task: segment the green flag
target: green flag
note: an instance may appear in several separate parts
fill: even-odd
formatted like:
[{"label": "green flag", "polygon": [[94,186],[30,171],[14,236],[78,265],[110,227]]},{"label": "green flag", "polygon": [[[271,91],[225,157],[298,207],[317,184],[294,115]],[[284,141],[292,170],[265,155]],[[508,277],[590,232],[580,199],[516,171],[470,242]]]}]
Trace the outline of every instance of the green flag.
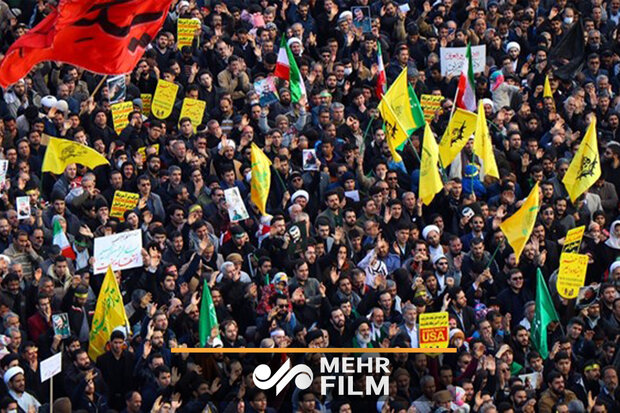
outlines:
[{"label": "green flag", "polygon": [[[210,336],[212,329],[218,325],[218,322],[215,308],[207,281],[205,279],[202,295],[199,324],[199,338],[201,347],[205,347]],[[220,337],[218,332],[218,338]]]},{"label": "green flag", "polygon": [[547,358],[549,354],[547,340],[547,328],[550,322],[555,321],[560,321],[540,270],[538,269],[537,274],[536,297],[536,301],[535,314],[532,322],[532,326],[531,330],[533,343],[543,359]]},{"label": "green flag", "polygon": [[[407,132],[409,135],[421,127],[425,125],[424,113],[420,104],[417,96],[413,88],[410,83],[407,83],[409,105],[410,105],[413,122],[413,128],[409,129]],[[396,149],[402,151],[408,140],[404,140]]]},{"label": "green flag", "polygon": [[417,96],[414,89],[410,83],[408,83],[408,91],[411,108],[412,116],[415,123],[415,128],[417,129],[425,125],[424,113],[420,104]]}]

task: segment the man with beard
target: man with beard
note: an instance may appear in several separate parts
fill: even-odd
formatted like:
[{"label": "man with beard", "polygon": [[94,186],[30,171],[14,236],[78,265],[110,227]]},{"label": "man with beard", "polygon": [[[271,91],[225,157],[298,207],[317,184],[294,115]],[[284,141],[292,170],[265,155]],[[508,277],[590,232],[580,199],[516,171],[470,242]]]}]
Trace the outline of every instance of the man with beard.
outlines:
[{"label": "man with beard", "polygon": [[450,300],[450,305],[447,312],[457,320],[457,328],[458,328],[465,332],[466,337],[470,337],[475,329],[475,321],[476,319],[474,310],[467,305],[467,299],[465,293],[461,287],[452,287],[448,292]]},{"label": "man with beard", "polygon": [[522,409],[526,402],[527,402],[528,398],[527,392],[525,387],[521,385],[516,385],[511,388],[510,393],[510,400],[515,408]]},{"label": "man with beard", "polygon": [[574,392],[577,397],[583,402],[587,404],[587,394],[584,387],[582,378],[579,373],[572,372],[572,362],[570,357],[567,352],[560,351],[553,357],[555,369],[561,373],[564,378],[565,386],[569,390]]},{"label": "man with beard", "polygon": [[285,218],[281,215],[275,215],[272,219],[270,229],[269,236],[262,240],[261,247],[267,251],[273,263],[280,263],[277,268],[282,268],[282,264],[286,262],[287,250],[290,236],[286,232]]},{"label": "man with beard", "polygon": [[547,379],[548,389],[541,394],[538,405],[539,409],[538,408],[539,413],[553,413],[553,406],[562,401],[568,403],[578,398],[572,391],[565,389],[565,380],[561,373],[554,369],[549,375]]},{"label": "man with beard", "polygon": [[109,185],[102,192],[103,197],[105,198],[109,205],[112,205],[115,193],[118,189],[118,191],[122,190],[123,184],[123,176],[121,172],[117,170],[113,170],[115,171],[110,172],[109,181],[108,179]]},{"label": "man with beard", "polygon": [[598,395],[601,390],[601,386],[600,382],[601,378],[601,371],[599,362],[596,360],[589,360],[584,364],[583,371],[583,381],[586,392],[594,395]]},{"label": "man with beard", "polygon": [[72,364],[63,369],[65,389],[71,390],[77,388],[78,385],[87,373],[92,370],[96,373],[94,379],[96,388],[103,393],[107,392],[107,387],[100,370],[94,366],[89,357],[87,351],[82,348],[80,348],[72,354]]},{"label": "man with beard", "polygon": [[[317,308],[320,304],[322,295],[321,292],[321,287],[319,281],[315,278],[309,278],[309,266],[304,260],[298,260],[294,266],[294,273],[295,277],[291,280],[289,287],[289,292],[292,296],[295,290],[299,288],[303,290],[303,294],[308,301],[308,305]],[[325,287],[323,285],[323,292]]]},{"label": "man with beard", "polygon": [[603,403],[607,407],[607,411],[610,412],[616,411],[620,407],[620,403],[616,400],[616,396],[615,394],[618,387],[618,376],[615,365],[608,365],[603,368],[602,372],[603,384],[597,398],[597,400]]},{"label": "man with beard", "polygon": [[26,386],[24,370],[20,366],[15,366],[8,369],[5,373],[3,378],[5,383],[8,388],[8,393],[17,403],[21,411],[25,412],[38,411],[41,404],[37,399],[25,390]]},{"label": "man with beard", "polygon": [[525,327],[521,325],[517,325],[513,331],[513,341],[512,345],[514,357],[514,361],[522,366],[526,366],[526,356],[530,351],[530,335],[529,331]]},{"label": "man with beard", "polygon": [[463,260],[461,285],[468,294],[473,290],[481,288],[492,296],[496,289],[496,287],[493,282],[495,276],[499,273],[499,269],[497,263],[491,260],[491,253],[485,250],[484,241],[478,237],[471,240],[471,249],[469,253],[465,255]]},{"label": "man with beard", "polygon": [[[402,307],[403,323],[399,324],[400,334],[405,340],[410,342],[410,348],[418,348],[419,344],[418,340],[419,334],[417,320],[417,309],[412,303],[407,303]],[[422,383],[419,384],[422,386]]]},{"label": "man with beard", "polygon": [[68,310],[69,326],[70,324],[71,331],[75,332],[83,346],[88,343],[92,313],[85,308],[88,295],[88,288],[83,285],[79,285],[75,290],[73,299],[73,303]]},{"label": "man with beard", "polygon": [[1,283],[2,287],[2,291],[0,293],[2,300],[9,308],[12,311],[18,315],[20,320],[26,320],[26,298],[22,293],[20,286],[20,280],[18,274],[14,272],[9,272],[4,278]]},{"label": "man with beard", "polygon": [[349,302],[352,306],[356,308],[361,301],[361,297],[354,291],[353,291],[351,279],[347,276],[343,276],[338,279],[337,286],[336,297],[338,300],[345,301]]},{"label": "man with beard", "polygon": [[294,329],[297,324],[296,315],[291,311],[289,311],[289,301],[285,294],[278,293],[272,298],[273,304],[271,311],[267,314],[259,319],[257,327],[263,336],[268,335],[268,331],[271,331],[274,324],[281,328],[285,331],[287,336],[292,337],[294,336]]},{"label": "man with beard", "polygon": [[345,343],[349,340],[349,332],[346,323],[346,318],[343,312],[340,308],[336,307],[331,310],[331,313],[329,323],[326,328],[329,334],[330,341],[330,345],[337,348],[344,347]]},{"label": "man with beard", "polygon": [[306,297],[304,290],[300,287],[291,292],[291,301],[293,305],[293,310],[296,316],[297,322],[305,327],[310,328],[313,323],[328,315],[331,307],[326,296],[326,287],[322,283],[319,287],[320,293],[320,301],[319,305],[310,305]]},{"label": "man with beard", "polygon": [[124,393],[129,389],[133,388],[132,378],[134,365],[134,357],[133,353],[124,348],[125,344],[125,336],[121,330],[114,330],[109,338],[110,349],[105,353],[98,357],[96,361],[96,365],[100,370],[105,381],[109,383],[108,402],[110,406],[118,411],[122,408],[124,399]]},{"label": "man with beard", "polygon": [[371,329],[370,322],[364,317],[360,317],[354,324],[354,335],[351,341],[353,348],[375,348],[379,345],[371,340]]},{"label": "man with beard", "polygon": [[500,309],[502,314],[511,313],[512,328],[516,325],[523,319],[525,304],[534,299],[529,290],[524,288],[524,278],[522,272],[518,269],[514,269],[509,272],[508,279],[508,287],[501,291],[497,297],[500,304]]}]

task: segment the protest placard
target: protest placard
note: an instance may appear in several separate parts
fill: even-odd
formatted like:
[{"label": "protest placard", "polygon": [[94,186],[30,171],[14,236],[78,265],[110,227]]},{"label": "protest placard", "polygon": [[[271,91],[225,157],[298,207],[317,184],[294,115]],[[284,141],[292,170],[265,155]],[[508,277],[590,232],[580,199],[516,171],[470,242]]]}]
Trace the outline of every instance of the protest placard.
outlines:
[{"label": "protest placard", "polygon": [[19,196],[21,197],[16,197],[16,208],[19,220],[30,218],[31,214],[31,212],[29,196]]},{"label": "protest placard", "polygon": [[557,282],[557,289],[560,296],[567,299],[577,298],[580,288],[584,285],[589,256],[584,254],[568,253],[562,253],[560,259],[560,263]]},{"label": "protest placard", "polygon": [[179,50],[184,46],[191,46],[197,29],[200,27],[200,20],[196,19],[179,18],[177,21],[177,46]]},{"label": "protest placard", "polygon": [[117,190],[114,195],[113,202],[110,211],[110,217],[118,218],[121,222],[125,221],[123,216],[126,210],[132,210],[137,206],[140,197],[138,193],[126,192]]},{"label": "protest placard", "polygon": [[117,103],[111,106],[112,115],[114,128],[116,133],[119,134],[129,123],[128,115],[132,112],[133,108],[133,104],[130,100],[129,102],[123,102]]},{"label": "protest placard", "polygon": [[419,321],[419,348],[447,348],[449,341],[449,317],[447,312],[438,312],[434,313],[426,313],[420,314]]},{"label": "protest placard", "polygon": [[204,114],[206,106],[206,102],[205,101],[189,98],[185,98],[183,101],[182,107],[179,119],[187,117],[191,120],[194,132],[196,132],[197,125],[201,125]]},{"label": "protest placard", "polygon": [[265,78],[258,80],[254,82],[254,89],[259,95],[259,102],[261,106],[268,106],[279,101],[279,97],[277,91],[276,83],[276,79],[273,75]]},{"label": "protest placard", "polygon": [[95,238],[94,243],[94,274],[100,274],[107,271],[108,266],[112,266],[113,271],[141,267],[143,263],[141,251],[142,249],[142,230],[138,230],[122,232],[108,236]]},{"label": "protest placard", "polygon": [[179,86],[173,83],[160,79],[158,81],[156,90],[152,100],[151,111],[154,116],[159,119],[165,119],[169,117],[174,106]]},{"label": "protest placard", "polygon": [[566,235],[563,248],[561,253],[578,253],[582,240],[585,230],[585,225],[583,225],[569,230]]},{"label": "protest placard", "polygon": [[110,104],[113,104],[124,101],[126,96],[126,90],[125,75],[117,75],[108,77],[106,81],[108,90],[108,97]]},{"label": "protest placard", "polygon": [[225,189],[224,193],[228,209],[229,219],[230,217],[231,222],[236,222],[244,220],[250,217],[245,207],[243,200],[237,187],[230,187],[232,188]]},{"label": "protest placard", "polygon": [[445,99],[443,96],[439,95],[422,94],[420,97],[420,104],[423,110],[424,116],[426,122],[430,122],[433,118],[437,110],[441,109],[441,102]]},{"label": "protest placard", "polygon": [[[459,76],[462,70],[466,54],[466,47],[440,47],[440,56],[441,72],[442,76]],[[486,45],[471,46],[472,60],[474,73],[480,73],[484,70],[486,62]]]},{"label": "protest placard", "polygon": [[142,111],[145,116],[149,116],[151,113],[152,100],[153,96],[152,94],[146,94],[144,93],[140,95],[140,99],[142,100],[143,106]]}]

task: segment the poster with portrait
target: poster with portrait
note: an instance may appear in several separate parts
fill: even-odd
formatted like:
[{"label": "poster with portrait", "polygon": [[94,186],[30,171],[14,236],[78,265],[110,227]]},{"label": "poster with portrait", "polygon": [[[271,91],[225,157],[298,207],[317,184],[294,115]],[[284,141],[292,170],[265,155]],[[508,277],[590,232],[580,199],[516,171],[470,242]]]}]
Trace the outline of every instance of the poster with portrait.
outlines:
[{"label": "poster with portrait", "polygon": [[29,196],[21,196],[16,198],[16,208],[19,220],[28,219],[31,215],[31,209],[29,200]]},{"label": "poster with portrait", "polygon": [[362,29],[363,33],[371,33],[371,16],[370,7],[366,6],[358,6],[350,8],[353,15],[353,24],[356,29]]},{"label": "poster with portrait", "polygon": [[61,313],[57,314],[52,314],[52,322],[54,330],[54,335],[58,335],[62,337],[62,338],[66,338],[70,336],[70,328],[69,324],[68,313]]},{"label": "poster with portrait", "polygon": [[254,82],[254,89],[259,95],[259,102],[261,106],[268,106],[279,101],[279,97],[277,92],[277,88],[275,78],[276,77],[271,76],[258,80]]},{"label": "poster with portrait", "polygon": [[125,75],[109,76],[106,82],[108,90],[108,95],[110,104],[113,104],[124,101],[126,96],[126,92]]},{"label": "poster with portrait", "polygon": [[232,223],[242,221],[250,217],[249,215],[239,191],[238,187],[233,187],[224,190],[224,193],[227,205],[229,217]]},{"label": "poster with portrait", "polygon": [[316,149],[304,149],[302,153],[303,169],[305,171],[315,171],[319,169],[316,153]]}]

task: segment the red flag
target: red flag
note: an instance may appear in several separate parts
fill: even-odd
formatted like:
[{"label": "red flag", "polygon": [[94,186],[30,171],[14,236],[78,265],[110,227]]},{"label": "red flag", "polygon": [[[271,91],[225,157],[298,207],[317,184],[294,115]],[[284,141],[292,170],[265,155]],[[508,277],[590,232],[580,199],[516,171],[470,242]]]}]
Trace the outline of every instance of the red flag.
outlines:
[{"label": "red flag", "polygon": [[0,86],[7,87],[26,75],[34,65],[42,61],[51,60],[73,64],[94,72],[104,74],[118,74],[130,72],[142,56],[146,47],[152,40],[163,24],[172,0],[61,0],[57,8],[36,26],[20,38],[10,47],[0,65]]}]

